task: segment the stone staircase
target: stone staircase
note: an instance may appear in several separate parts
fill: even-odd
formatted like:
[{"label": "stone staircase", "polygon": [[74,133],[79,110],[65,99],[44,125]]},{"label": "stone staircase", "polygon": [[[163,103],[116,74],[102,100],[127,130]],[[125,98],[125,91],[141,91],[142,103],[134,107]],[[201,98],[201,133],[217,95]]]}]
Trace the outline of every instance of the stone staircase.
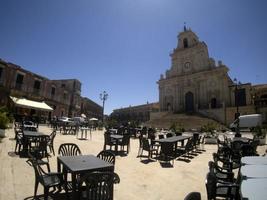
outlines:
[{"label": "stone staircase", "polygon": [[143,125],[159,128],[168,128],[174,123],[180,124],[187,130],[195,129],[200,130],[200,128],[204,125],[208,123],[215,123],[219,130],[220,129],[225,128],[225,126],[212,119],[207,118],[203,116],[196,114],[189,114],[191,115],[186,114],[182,114],[162,113],[153,113],[153,117],[147,122]]}]

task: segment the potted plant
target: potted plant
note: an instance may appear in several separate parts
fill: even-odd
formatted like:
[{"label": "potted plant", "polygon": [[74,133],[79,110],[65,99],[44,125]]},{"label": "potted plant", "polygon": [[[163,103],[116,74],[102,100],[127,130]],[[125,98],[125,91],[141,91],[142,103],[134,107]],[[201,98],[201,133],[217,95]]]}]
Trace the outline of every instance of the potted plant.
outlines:
[{"label": "potted plant", "polygon": [[8,117],[7,117],[5,112],[0,112],[0,136],[1,138],[5,137],[5,129],[9,128],[8,127],[9,120]]},{"label": "potted plant", "polygon": [[256,126],[253,130],[254,139],[258,140],[260,145],[264,145],[266,141],[266,129],[261,127],[262,126]]},{"label": "potted plant", "polygon": [[216,130],[216,125],[213,123],[208,123],[204,125],[201,128],[201,132],[204,133],[205,133],[205,144],[217,144],[218,134]]}]

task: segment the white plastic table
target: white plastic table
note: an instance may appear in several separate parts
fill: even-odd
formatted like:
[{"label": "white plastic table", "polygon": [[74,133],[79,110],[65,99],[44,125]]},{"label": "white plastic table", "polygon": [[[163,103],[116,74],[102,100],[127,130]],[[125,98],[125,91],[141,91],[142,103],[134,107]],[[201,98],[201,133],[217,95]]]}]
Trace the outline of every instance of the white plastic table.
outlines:
[{"label": "white plastic table", "polygon": [[267,165],[246,165],[242,166],[240,171],[242,176],[242,177],[247,178],[267,178]]},{"label": "white plastic table", "polygon": [[241,184],[241,194],[242,198],[250,200],[262,200],[266,199],[267,195],[267,178],[252,178],[244,180],[243,180]]},{"label": "white plastic table", "polygon": [[267,165],[267,156],[249,156],[247,157],[242,157],[241,159],[241,163],[244,165]]}]

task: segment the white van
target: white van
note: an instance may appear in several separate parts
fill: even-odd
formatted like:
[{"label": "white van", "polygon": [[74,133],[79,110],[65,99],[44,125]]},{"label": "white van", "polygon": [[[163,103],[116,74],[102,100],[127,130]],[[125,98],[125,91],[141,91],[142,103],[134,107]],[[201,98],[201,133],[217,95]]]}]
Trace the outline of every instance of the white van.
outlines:
[{"label": "white van", "polygon": [[[243,115],[239,116],[239,127],[240,129],[245,128],[253,129],[254,128],[257,126],[262,126],[262,115],[260,114],[252,114],[248,115]],[[237,126],[237,119],[232,123],[231,123],[229,127],[231,128],[229,129],[235,130]]]}]

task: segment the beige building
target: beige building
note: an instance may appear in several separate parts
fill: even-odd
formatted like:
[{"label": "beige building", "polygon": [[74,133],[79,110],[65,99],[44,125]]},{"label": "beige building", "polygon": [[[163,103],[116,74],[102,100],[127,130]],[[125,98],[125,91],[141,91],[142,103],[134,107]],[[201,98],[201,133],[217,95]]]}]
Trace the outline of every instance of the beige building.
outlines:
[{"label": "beige building", "polygon": [[[205,42],[199,40],[198,36],[190,29],[184,27],[184,31],[179,33],[177,46],[170,55],[171,59],[171,65],[170,69],[166,71],[165,76],[162,74],[158,82],[159,90],[159,97],[160,111],[181,112],[186,112],[188,113],[197,112],[217,120],[228,125],[235,117],[238,108],[239,114],[248,114],[257,112],[254,103],[257,91],[255,89],[250,83],[242,84],[238,84],[231,79],[228,74],[229,68],[219,60],[217,64],[214,59],[209,56],[208,48]],[[260,96],[265,97],[266,93]],[[267,88],[265,84],[262,88]]]},{"label": "beige building", "polygon": [[[87,98],[81,97],[81,83],[79,80],[75,79],[51,80],[47,78],[29,71],[17,65],[0,59],[0,106],[7,105],[13,109],[15,114],[19,116],[25,115],[30,116],[36,116],[40,118],[50,119],[55,116],[59,117],[64,116],[72,117],[87,113],[91,114],[88,116],[97,116],[102,115],[102,107]],[[49,105],[54,110],[50,111],[45,111],[38,109],[34,109],[29,106],[28,108],[24,107],[19,107],[13,104],[10,96],[21,98],[25,98],[32,101],[41,102],[43,101]]]},{"label": "beige building", "polygon": [[158,112],[159,110],[159,104],[157,103],[150,103],[146,102],[148,103],[142,105],[132,106],[127,107],[113,110],[111,117],[116,119],[119,121],[125,121],[123,122],[134,121],[145,122],[149,120],[150,118],[150,112]]}]

